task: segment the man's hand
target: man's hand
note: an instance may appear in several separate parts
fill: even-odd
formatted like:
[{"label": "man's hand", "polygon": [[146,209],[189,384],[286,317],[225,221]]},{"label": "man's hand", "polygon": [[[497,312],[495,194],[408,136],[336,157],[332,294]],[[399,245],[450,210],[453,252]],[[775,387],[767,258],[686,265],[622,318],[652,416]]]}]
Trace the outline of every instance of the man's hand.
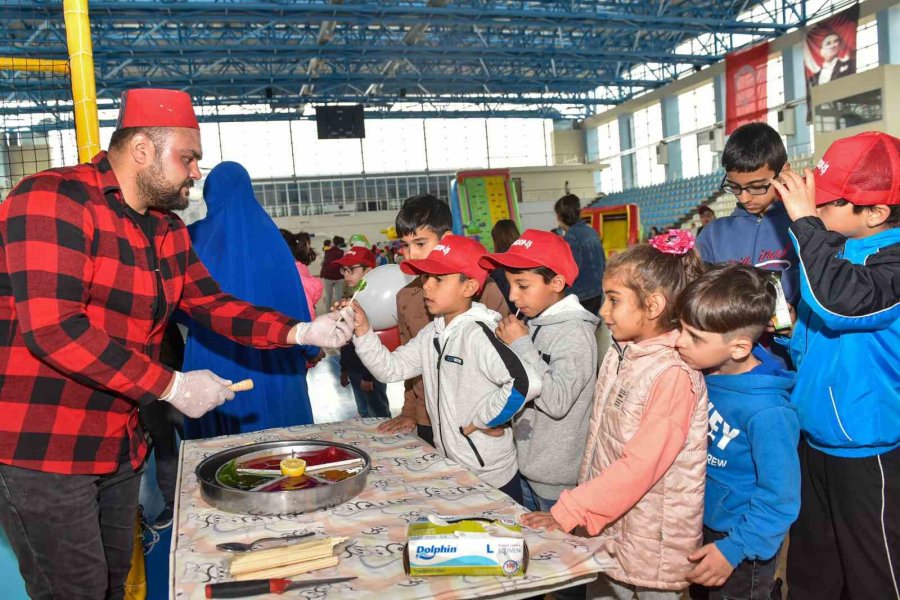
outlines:
[{"label": "man's hand", "polygon": [[714,543],[705,545],[688,557],[690,561],[699,562],[687,576],[688,581],[708,587],[720,587],[729,579],[734,569]]},{"label": "man's hand", "polygon": [[343,387],[347,387],[350,383],[349,375],[347,371],[342,371],[340,374],[340,385]]},{"label": "man's hand", "polygon": [[495,331],[497,337],[507,345],[511,344],[515,340],[528,335],[528,327],[514,315],[510,314],[501,320]]},{"label": "man's hand", "polygon": [[208,370],[196,370],[183,373],[177,373],[169,391],[161,399],[170,403],[182,413],[191,418],[199,418],[212,409],[235,397],[235,393],[227,387],[233,382],[221,378]]},{"label": "man's hand", "polygon": [[550,512],[531,512],[520,515],[519,520],[521,524],[533,529],[545,529],[549,531],[557,530],[564,531],[562,527]]},{"label": "man's hand", "polygon": [[360,387],[363,392],[369,393],[374,391],[374,382],[372,381],[361,380]]},{"label": "man's hand", "polygon": [[352,337],[354,325],[354,311],[348,308],[344,308],[339,312],[332,312],[318,317],[310,323],[300,323],[291,331],[294,337],[292,341],[300,345],[310,345],[325,348],[337,348],[346,344]]},{"label": "man's hand", "polygon": [[781,172],[780,179],[771,179],[770,183],[775,187],[781,198],[787,212],[792,221],[809,216],[817,216],[815,197],[815,181],[813,172],[807,167],[802,175],[793,171],[787,171]]},{"label": "man's hand", "polygon": [[406,433],[412,432],[416,430],[416,421],[411,417],[400,415],[378,425],[377,432],[385,434]]}]

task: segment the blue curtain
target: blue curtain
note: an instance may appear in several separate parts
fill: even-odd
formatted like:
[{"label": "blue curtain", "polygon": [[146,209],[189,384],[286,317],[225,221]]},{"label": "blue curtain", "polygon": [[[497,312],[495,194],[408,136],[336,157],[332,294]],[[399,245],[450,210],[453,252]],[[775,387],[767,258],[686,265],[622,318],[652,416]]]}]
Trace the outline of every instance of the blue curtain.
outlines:
[{"label": "blue curtain", "polygon": [[[310,321],[310,316],[301,281],[291,253],[274,223],[255,198],[249,173],[239,163],[223,162],[214,168],[207,177],[203,192],[208,209],[207,217],[188,227],[195,251],[224,291],[257,306],[269,307],[302,321]],[[252,391],[238,393],[235,399],[197,419],[186,419],[185,431],[188,438],[228,435],[270,428],[313,423],[306,382],[306,360],[319,350],[312,347],[260,350],[239,345],[187,319],[189,334],[185,351],[184,370],[208,369],[220,376],[235,381],[251,377],[256,385]]]}]

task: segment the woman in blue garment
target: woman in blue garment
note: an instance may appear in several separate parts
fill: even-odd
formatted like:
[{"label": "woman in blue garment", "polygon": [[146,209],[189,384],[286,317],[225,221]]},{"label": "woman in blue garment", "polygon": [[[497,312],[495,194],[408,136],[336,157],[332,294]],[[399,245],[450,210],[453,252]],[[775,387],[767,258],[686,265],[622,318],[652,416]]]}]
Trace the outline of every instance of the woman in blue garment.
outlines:
[{"label": "woman in blue garment", "polygon": [[[270,307],[302,321],[309,321],[310,317],[301,282],[291,253],[274,223],[255,199],[250,176],[244,167],[234,162],[222,162],[207,175],[203,190],[208,216],[188,227],[195,251],[224,292],[232,294],[256,305]],[[306,360],[318,354],[318,348],[302,347],[271,350],[259,350],[234,343],[193,321],[187,320],[189,331],[185,352],[184,370],[209,369],[234,381],[251,378],[256,386],[198,419],[186,419],[185,428],[187,438],[202,438],[311,423],[313,419],[306,383]]]}]

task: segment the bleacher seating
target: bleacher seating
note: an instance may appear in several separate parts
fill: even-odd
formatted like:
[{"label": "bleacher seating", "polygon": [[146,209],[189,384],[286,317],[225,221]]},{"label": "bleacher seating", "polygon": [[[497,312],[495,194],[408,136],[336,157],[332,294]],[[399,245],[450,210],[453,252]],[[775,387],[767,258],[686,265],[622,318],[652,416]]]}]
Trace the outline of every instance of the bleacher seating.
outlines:
[{"label": "bleacher seating", "polygon": [[661,229],[670,228],[683,221],[693,213],[699,204],[705,203],[720,193],[719,188],[724,172],[718,171],[710,174],[639,188],[633,188],[608,195],[593,202],[590,206],[614,206],[624,204],[637,204],[639,208],[641,224],[645,231],[654,226]]}]

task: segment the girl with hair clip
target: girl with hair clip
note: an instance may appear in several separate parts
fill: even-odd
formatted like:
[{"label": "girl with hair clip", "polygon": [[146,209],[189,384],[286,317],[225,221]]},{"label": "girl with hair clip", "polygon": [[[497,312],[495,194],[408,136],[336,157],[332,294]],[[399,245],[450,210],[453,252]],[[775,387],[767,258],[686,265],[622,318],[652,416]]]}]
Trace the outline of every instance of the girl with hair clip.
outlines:
[{"label": "girl with hair clip", "polygon": [[703,272],[703,263],[694,248],[694,236],[686,231],[672,230],[613,257],[607,265],[603,281],[604,302],[599,313],[615,339],[599,370],[586,448],[576,489],[564,491],[551,511],[523,514],[520,521],[528,527],[571,531],[578,528],[603,539],[615,565],[588,587],[588,598],[658,600],[677,600],[688,583],[686,576],[693,566],[687,557],[701,546],[707,438],[707,394],[702,374],[686,366],[675,347],[679,332],[674,303],[682,290]]}]

